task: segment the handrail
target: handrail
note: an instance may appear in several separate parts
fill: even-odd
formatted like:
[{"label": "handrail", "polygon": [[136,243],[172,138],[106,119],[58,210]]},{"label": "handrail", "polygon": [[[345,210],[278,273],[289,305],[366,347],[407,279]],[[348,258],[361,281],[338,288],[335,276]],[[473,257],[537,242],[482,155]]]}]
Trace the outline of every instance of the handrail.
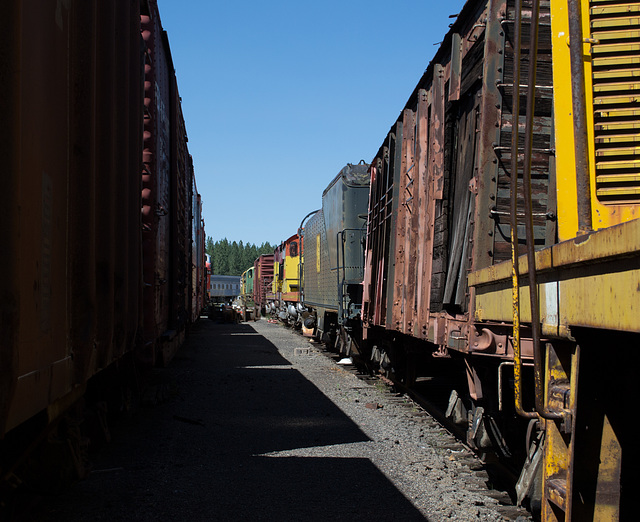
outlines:
[{"label": "handrail", "polygon": [[522,392],[522,357],[520,339],[519,271],[518,260],[517,205],[518,151],[520,100],[520,68],[521,46],[521,27],[522,21],[521,0],[515,0],[514,51],[514,86],[512,108],[511,172],[510,186],[511,222],[511,244],[513,331],[514,363],[514,390],[516,414],[526,418],[537,418],[537,412],[526,412],[523,407]]},{"label": "handrail", "polygon": [[591,197],[588,157],[588,146],[584,65],[582,25],[581,2],[574,0],[568,0],[569,41],[572,99],[575,160],[577,194],[578,234],[586,234],[592,232]]},{"label": "handrail", "polygon": [[[338,291],[338,324],[344,324],[344,320],[343,316],[344,312],[344,287],[346,280],[346,264],[344,247],[345,239],[345,233],[349,231],[356,232],[360,232],[362,241],[362,233],[366,236],[366,232],[361,228],[346,228],[336,233],[336,267]],[[340,274],[342,269],[342,281]],[[342,266],[340,263],[340,257],[342,262]],[[341,237],[343,241],[339,241]]]},{"label": "handrail", "polygon": [[532,208],[531,181],[531,168],[533,141],[533,125],[535,102],[535,89],[539,26],[540,0],[533,0],[532,4],[529,59],[529,74],[527,98],[523,176],[523,192],[525,208],[525,224],[529,282],[531,322],[534,358],[535,404],[536,411],[540,417],[551,420],[558,420],[564,417],[563,412],[550,411],[545,404],[544,395],[544,367],[540,345],[541,331],[538,292],[535,262],[535,251]]}]

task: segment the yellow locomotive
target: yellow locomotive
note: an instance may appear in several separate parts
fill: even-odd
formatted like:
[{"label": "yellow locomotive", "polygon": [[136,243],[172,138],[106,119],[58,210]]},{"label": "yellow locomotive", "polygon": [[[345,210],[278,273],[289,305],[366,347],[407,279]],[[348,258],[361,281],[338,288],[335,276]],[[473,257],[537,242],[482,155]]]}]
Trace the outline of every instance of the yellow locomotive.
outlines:
[{"label": "yellow locomotive", "polygon": [[[558,242],[504,262],[470,272],[468,279],[473,302],[476,326],[488,340],[493,334],[493,325],[511,323],[516,411],[539,425],[539,437],[530,443],[530,455],[519,483],[521,496],[534,485],[537,470],[542,520],[625,520],[633,511],[632,485],[638,460],[628,400],[635,396],[634,376],[640,345],[640,88],[640,4],[601,0],[550,0],[553,61],[553,103]],[[532,155],[532,143],[526,139],[515,155],[523,162],[524,208],[512,208],[512,219],[532,220],[529,162]],[[530,325],[532,357],[522,358],[520,321]],[[534,107],[530,106],[520,124],[528,138]],[[535,97],[535,71],[527,82],[527,101]],[[533,366],[533,382],[527,385],[522,364]],[[525,408],[522,400],[533,391],[534,400]],[[532,2],[533,20],[539,1]]]},{"label": "yellow locomotive", "polygon": [[274,275],[271,285],[269,311],[287,324],[294,326],[299,325],[302,318],[300,303],[300,270],[302,262],[302,238],[298,234],[294,234],[278,246],[274,251],[273,270]]}]

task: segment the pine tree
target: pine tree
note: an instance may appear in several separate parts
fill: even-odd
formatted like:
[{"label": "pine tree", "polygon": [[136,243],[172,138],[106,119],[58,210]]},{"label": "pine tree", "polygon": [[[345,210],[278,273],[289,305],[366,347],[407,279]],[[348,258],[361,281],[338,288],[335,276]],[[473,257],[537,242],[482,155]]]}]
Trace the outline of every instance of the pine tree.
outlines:
[{"label": "pine tree", "polygon": [[262,254],[273,254],[274,248],[269,242],[264,242],[258,247],[251,243],[238,242],[234,241],[230,243],[227,238],[214,242],[211,237],[207,237],[206,250],[211,257],[212,273],[216,275],[230,275],[239,276],[247,269],[253,265],[255,260]]}]

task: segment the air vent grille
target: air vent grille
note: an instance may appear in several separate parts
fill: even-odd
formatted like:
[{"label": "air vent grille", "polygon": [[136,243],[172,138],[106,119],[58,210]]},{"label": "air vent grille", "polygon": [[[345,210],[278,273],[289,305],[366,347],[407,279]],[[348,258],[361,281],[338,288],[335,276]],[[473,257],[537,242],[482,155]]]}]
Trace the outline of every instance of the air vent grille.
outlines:
[{"label": "air vent grille", "polygon": [[603,203],[640,203],[640,3],[624,2],[617,0],[595,0],[590,2],[591,37],[595,42],[592,46],[592,58],[596,184],[596,196]]}]

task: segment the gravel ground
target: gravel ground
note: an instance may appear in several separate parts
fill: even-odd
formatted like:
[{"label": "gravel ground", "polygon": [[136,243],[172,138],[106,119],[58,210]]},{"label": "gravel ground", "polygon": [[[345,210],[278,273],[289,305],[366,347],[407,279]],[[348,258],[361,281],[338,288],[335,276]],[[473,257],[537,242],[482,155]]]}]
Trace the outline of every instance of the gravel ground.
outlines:
[{"label": "gravel ground", "polygon": [[135,417],[121,422],[113,429],[113,441],[94,456],[92,474],[63,496],[42,499],[32,520],[52,521],[119,520],[398,520],[477,520],[490,521],[513,520],[523,512],[504,506],[485,489],[478,462],[439,425],[407,399],[390,392],[385,386],[360,379],[352,371],[335,363],[306,338],[266,320],[230,326],[201,320],[194,328],[186,344],[168,368],[155,370],[152,383],[145,389],[144,406]]},{"label": "gravel ground", "polygon": [[[273,456],[293,456],[368,459],[414,505],[427,520],[475,520],[498,521],[529,518],[509,507],[505,509],[494,496],[490,496],[483,481],[483,473],[478,473],[481,465],[472,454],[418,406],[405,396],[392,393],[382,384],[375,385],[364,381],[326,356],[314,344],[284,328],[262,321],[253,325],[257,331],[277,346],[282,355],[292,361],[296,368],[355,423],[366,435],[369,440],[357,443],[316,447],[274,452]],[[309,356],[302,355],[308,348]]]}]

